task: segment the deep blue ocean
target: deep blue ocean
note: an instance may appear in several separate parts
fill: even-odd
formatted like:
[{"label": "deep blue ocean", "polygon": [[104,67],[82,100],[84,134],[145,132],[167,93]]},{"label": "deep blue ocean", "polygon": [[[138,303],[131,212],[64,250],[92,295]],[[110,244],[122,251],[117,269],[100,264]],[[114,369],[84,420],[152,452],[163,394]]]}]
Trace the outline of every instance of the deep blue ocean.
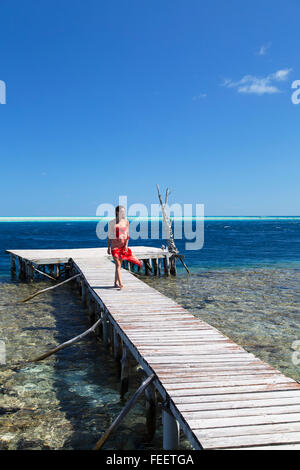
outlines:
[{"label": "deep blue ocean", "polygon": [[[176,244],[180,252],[185,255],[189,266],[193,269],[255,267],[273,267],[279,265],[298,268],[300,261],[300,219],[286,221],[278,220],[243,221],[229,220],[204,222],[204,247],[200,250],[185,251],[185,240],[176,240]],[[0,265],[0,273],[2,278],[7,278],[9,274],[9,258],[5,253],[5,249],[34,249],[77,248],[106,246],[106,242],[96,237],[96,222],[3,222],[0,225],[0,248],[1,252]],[[163,240],[153,240],[136,240],[131,244],[136,245],[162,246]]]},{"label": "deep blue ocean", "polygon": [[[6,364],[0,367],[0,449],[91,449],[97,440],[124,406],[119,397],[117,368],[113,359],[93,336],[45,361],[14,371],[12,364],[40,354],[84,331],[89,325],[85,309],[82,305],[78,293],[68,284],[24,304],[16,303],[39,289],[52,285],[51,281],[39,280],[30,284],[10,279],[10,257],[4,253],[6,249],[36,249],[102,247],[107,244],[96,237],[96,222],[0,222],[0,340],[5,342],[7,355]],[[204,247],[200,250],[185,251],[185,240],[174,240],[190,271],[189,275],[179,263],[177,277],[146,277],[142,275],[141,279],[175,300],[195,315],[214,326],[246,349],[296,380],[300,380],[300,365],[294,359],[300,337],[300,219],[263,220],[207,220],[204,225]],[[129,449],[161,448],[161,426],[159,426],[154,441],[149,444],[145,435],[144,403],[140,401],[105,446],[106,449]],[[146,245],[160,247],[164,240],[133,240],[131,245]],[[140,381],[132,372],[129,394],[133,393]],[[181,448],[189,448],[189,444],[182,435]]]}]

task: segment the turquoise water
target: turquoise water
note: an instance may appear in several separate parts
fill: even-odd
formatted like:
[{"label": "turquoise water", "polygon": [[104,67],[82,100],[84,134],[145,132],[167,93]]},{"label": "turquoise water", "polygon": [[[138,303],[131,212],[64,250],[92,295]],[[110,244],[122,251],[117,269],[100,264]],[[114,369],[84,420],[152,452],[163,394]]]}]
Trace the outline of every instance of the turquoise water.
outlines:
[{"label": "turquoise water", "polygon": [[[0,229],[0,338],[5,340],[7,349],[7,366],[0,366],[1,383],[0,426],[0,449],[90,449],[124,405],[119,399],[116,363],[93,336],[41,363],[15,371],[9,366],[14,363],[38,355],[85,330],[89,325],[86,313],[76,292],[67,285],[22,305],[15,303],[38,289],[52,285],[46,281],[39,281],[30,285],[10,280],[9,259],[4,249],[72,248],[105,246],[96,238],[96,221],[42,222],[1,222]],[[300,381],[300,367],[292,363],[293,342],[300,339],[299,323],[300,277],[300,220],[295,218],[287,220],[206,220],[204,248],[198,251],[185,251],[185,240],[175,241],[191,272],[189,276],[180,265],[177,278],[143,278],[147,282],[174,299],[196,315],[213,325],[249,350],[295,379]],[[144,402],[142,398],[107,444],[106,449],[132,449],[161,448],[161,425],[153,442],[148,442],[145,432]],[[141,381],[133,368],[129,396],[137,387]],[[162,240],[144,240],[133,243],[161,247]],[[188,443],[182,439],[182,447],[187,449]]]}]

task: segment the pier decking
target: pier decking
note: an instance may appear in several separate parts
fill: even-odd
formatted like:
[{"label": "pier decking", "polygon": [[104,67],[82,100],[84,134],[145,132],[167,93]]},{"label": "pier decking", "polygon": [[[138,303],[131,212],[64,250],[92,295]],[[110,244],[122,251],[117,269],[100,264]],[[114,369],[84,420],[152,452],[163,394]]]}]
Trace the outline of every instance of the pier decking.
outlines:
[{"label": "pier decking", "polygon": [[[128,377],[128,354],[132,355],[143,369],[147,376],[155,374],[154,388],[161,395],[163,403],[164,449],[170,449],[178,447],[179,426],[196,449],[300,449],[300,385],[230,340],[213,327],[197,318],[175,302],[146,284],[132,273],[123,269],[122,274],[125,288],[121,291],[112,287],[114,276],[114,265],[106,254],[106,249],[63,250],[9,250],[14,263],[15,258],[28,267],[35,266],[66,264],[70,265],[70,275],[80,273],[79,281],[83,301],[87,303],[92,319],[102,317],[102,335],[104,343],[110,345],[117,360],[121,360],[122,368],[121,379],[125,388]],[[147,260],[166,260],[168,254],[160,249],[144,247],[132,247],[133,252],[140,258]]]}]

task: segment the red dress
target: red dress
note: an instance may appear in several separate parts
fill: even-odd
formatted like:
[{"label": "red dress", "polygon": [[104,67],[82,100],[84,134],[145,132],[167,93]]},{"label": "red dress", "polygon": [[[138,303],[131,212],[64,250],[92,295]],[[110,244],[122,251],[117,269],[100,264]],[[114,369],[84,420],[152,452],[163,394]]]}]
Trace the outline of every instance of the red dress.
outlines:
[{"label": "red dress", "polygon": [[[118,245],[118,246],[114,248],[112,246],[112,256],[116,258],[121,260],[125,260],[138,265],[140,267],[142,266],[142,262],[132,254],[132,252],[128,247],[126,252],[125,250],[125,241],[129,239],[129,235],[128,226],[126,227],[115,227],[115,229],[116,243],[112,243],[112,245]],[[122,244],[121,240],[124,240]]]}]

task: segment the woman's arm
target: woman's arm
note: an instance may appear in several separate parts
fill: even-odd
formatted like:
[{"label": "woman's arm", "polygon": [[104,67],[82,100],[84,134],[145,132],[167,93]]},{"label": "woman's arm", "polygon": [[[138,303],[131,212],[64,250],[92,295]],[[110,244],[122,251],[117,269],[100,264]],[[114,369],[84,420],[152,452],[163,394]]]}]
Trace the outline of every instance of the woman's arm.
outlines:
[{"label": "woman's arm", "polygon": [[109,222],[108,231],[108,236],[107,240],[108,242],[108,246],[107,253],[110,254],[111,254],[111,243],[113,236],[113,221],[111,221]]},{"label": "woman's arm", "polygon": [[127,219],[127,236],[125,246],[125,250],[126,252],[128,248],[129,238],[129,222]]}]

